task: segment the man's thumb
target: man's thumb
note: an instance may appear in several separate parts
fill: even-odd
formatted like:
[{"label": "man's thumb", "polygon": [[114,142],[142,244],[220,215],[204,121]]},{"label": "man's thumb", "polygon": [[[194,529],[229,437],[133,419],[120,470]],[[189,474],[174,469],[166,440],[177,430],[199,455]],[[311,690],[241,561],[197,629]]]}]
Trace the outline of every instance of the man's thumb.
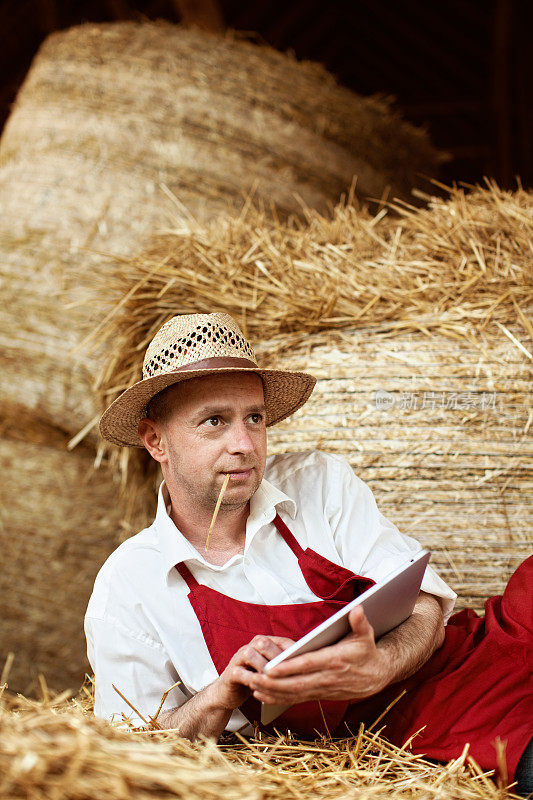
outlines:
[{"label": "man's thumb", "polygon": [[365,637],[370,636],[374,639],[374,634],[373,629],[367,619],[363,609],[361,606],[357,606],[351,610],[349,614],[349,621],[352,631],[352,633],[358,637]]}]

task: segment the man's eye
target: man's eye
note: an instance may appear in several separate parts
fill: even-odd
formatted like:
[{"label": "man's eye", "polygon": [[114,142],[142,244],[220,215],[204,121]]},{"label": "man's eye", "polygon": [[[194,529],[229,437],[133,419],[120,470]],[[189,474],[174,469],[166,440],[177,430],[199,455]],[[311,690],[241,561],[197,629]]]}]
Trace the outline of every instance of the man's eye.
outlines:
[{"label": "man's eye", "polygon": [[262,420],[262,415],[258,413],[250,415],[250,420],[255,424],[257,424],[261,422]]},{"label": "man's eye", "polygon": [[220,417],[214,416],[209,418],[208,418],[205,423],[206,424],[211,427],[217,427],[220,421]]}]

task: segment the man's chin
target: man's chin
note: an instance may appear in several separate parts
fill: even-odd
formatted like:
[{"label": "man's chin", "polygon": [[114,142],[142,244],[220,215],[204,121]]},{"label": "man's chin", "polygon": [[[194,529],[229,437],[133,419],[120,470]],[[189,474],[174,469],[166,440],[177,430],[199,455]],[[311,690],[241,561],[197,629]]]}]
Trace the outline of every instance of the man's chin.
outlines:
[{"label": "man's chin", "polygon": [[251,476],[244,478],[234,479],[230,478],[228,485],[221,504],[226,507],[233,506],[239,506],[248,502],[259,487],[261,481],[258,481],[254,471],[252,471]]}]

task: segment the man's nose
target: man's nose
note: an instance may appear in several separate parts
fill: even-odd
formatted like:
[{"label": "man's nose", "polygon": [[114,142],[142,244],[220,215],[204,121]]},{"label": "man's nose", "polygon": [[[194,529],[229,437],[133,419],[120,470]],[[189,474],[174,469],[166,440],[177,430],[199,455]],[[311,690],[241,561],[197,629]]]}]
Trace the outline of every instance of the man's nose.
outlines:
[{"label": "man's nose", "polygon": [[236,422],[231,427],[229,439],[229,446],[230,452],[239,453],[248,453],[254,451],[254,443],[246,424],[243,422]]}]

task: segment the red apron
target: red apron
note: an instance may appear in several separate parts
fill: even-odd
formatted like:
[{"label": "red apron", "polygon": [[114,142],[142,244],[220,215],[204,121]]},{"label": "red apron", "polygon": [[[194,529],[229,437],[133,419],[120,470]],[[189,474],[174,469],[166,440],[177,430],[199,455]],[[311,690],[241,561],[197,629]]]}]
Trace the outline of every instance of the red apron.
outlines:
[{"label": "red apron", "polygon": [[[351,571],[328,560],[309,548],[304,550],[277,514],[274,523],[281,536],[297,558],[305,580],[312,592],[322,600],[312,602],[269,606],[262,604],[244,602],[228,597],[213,589],[198,583],[184,563],[177,564],[176,568],[189,587],[189,599],[201,626],[205,641],[214,664],[220,676],[237,649],[249,643],[255,635],[282,636],[297,640],[374,584],[373,580],[356,575]],[[315,737],[317,732],[327,733],[319,703],[314,701],[294,705],[275,720],[268,728],[289,729],[300,736]],[[331,733],[342,722],[350,701],[320,701],[328,729]],[[240,709],[250,721],[260,723],[260,703],[251,696]]]},{"label": "red apron", "polygon": [[[288,729],[301,737],[314,737],[317,732],[344,736],[348,729],[356,733],[360,720],[371,724],[405,688],[407,692],[382,720],[387,738],[399,746],[424,727],[411,746],[412,751],[437,760],[448,760],[459,756],[466,742],[470,742],[470,752],[483,769],[497,769],[496,750],[492,743],[498,737],[507,743],[506,756],[508,773],[511,781],[519,759],[533,733],[532,643],[533,639],[533,560],[531,556],[513,575],[502,597],[491,597],[485,604],[485,618],[479,618],[473,611],[464,611],[454,615],[448,623],[444,644],[415,675],[362,702],[320,701],[328,729],[317,701],[295,704],[266,728]],[[210,655],[220,675],[236,651],[258,634],[299,638],[375,583],[330,561],[309,548],[305,552],[277,514],[273,523],[296,557],[305,580],[312,592],[323,600],[307,603],[268,606],[236,600],[197,582],[183,562],[175,566],[189,587],[189,599],[199,621]],[[240,709],[250,721],[260,723],[260,704],[252,696]]]}]

